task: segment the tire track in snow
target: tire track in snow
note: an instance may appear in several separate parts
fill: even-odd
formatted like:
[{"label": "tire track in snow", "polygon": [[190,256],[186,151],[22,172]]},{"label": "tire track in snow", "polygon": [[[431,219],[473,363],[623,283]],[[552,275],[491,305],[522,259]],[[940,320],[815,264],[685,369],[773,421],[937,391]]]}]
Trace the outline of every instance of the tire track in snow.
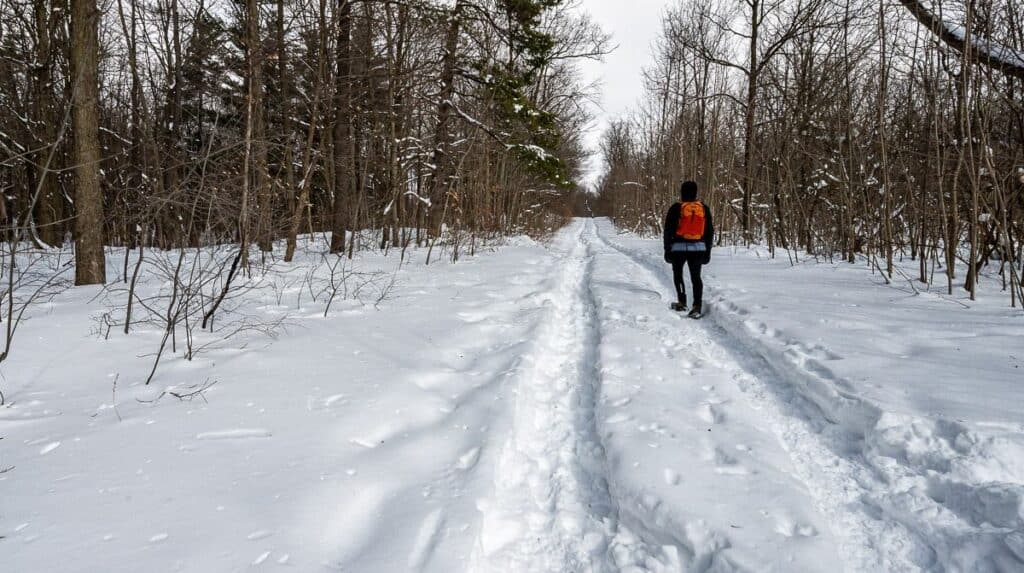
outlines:
[{"label": "tire track in snow", "polygon": [[628,544],[632,553],[648,553],[641,539],[619,525],[618,508],[608,489],[605,453],[596,427],[595,407],[600,388],[599,361],[600,334],[589,284],[593,259],[589,244],[593,221],[578,222],[560,235],[554,247],[564,253],[562,271],[546,300],[549,308],[536,333],[535,344],[519,372],[512,432],[498,459],[493,496],[478,503],[483,516],[479,535],[470,560],[470,572],[531,572],[618,571],[614,556],[618,548]]}]

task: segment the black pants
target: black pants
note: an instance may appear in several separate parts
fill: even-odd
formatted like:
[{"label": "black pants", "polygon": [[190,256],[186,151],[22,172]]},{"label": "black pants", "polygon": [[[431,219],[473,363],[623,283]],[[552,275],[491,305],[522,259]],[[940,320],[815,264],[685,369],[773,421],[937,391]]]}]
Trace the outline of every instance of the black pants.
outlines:
[{"label": "black pants", "polygon": [[703,285],[701,274],[701,270],[705,256],[705,252],[672,252],[670,256],[673,274],[673,280],[679,301],[686,301],[686,291],[683,279],[683,267],[685,263],[688,266],[694,297],[693,301],[694,305],[702,305]]}]

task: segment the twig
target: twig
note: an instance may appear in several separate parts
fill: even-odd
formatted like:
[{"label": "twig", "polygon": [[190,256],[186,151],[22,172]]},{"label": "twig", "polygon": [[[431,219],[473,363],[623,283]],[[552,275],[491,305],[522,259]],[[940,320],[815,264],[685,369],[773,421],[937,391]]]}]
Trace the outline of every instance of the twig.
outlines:
[{"label": "twig", "polygon": [[206,403],[209,403],[204,394],[208,390],[219,382],[216,380],[211,381],[208,377],[202,384],[188,387],[190,391],[186,392],[176,392],[170,389],[162,391],[159,395],[151,400],[143,400],[136,397],[137,402],[154,405],[165,395],[170,395],[176,398],[180,401],[191,401],[197,396],[201,397]]},{"label": "twig", "polygon": [[117,406],[117,401],[116,397],[117,385],[119,378],[119,372],[115,377],[112,386],[112,406],[114,410],[119,422],[124,421],[119,413]]}]

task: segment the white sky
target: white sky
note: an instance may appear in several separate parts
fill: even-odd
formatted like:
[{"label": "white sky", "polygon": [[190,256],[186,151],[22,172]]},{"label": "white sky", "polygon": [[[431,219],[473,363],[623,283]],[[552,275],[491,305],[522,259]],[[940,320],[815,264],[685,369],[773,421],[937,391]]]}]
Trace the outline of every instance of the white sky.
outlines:
[{"label": "white sky", "polygon": [[601,135],[611,119],[624,115],[638,103],[643,91],[641,69],[650,62],[652,45],[660,30],[662,13],[671,0],[582,0],[580,9],[589,13],[595,22],[612,35],[612,45],[618,47],[601,62],[584,62],[583,71],[588,81],[598,80],[602,87],[602,94],[595,112],[597,119],[585,139],[593,154],[583,183],[589,187],[594,183],[602,168],[602,163],[598,151],[598,144]]}]

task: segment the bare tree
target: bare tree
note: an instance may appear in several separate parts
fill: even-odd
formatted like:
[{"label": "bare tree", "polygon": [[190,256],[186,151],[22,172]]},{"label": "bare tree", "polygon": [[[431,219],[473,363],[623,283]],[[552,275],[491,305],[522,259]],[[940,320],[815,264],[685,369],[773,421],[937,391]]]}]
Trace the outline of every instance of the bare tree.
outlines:
[{"label": "bare tree", "polygon": [[780,246],[795,263],[802,255],[864,262],[890,279],[904,275],[900,260],[916,260],[916,285],[942,280],[951,295],[956,281],[974,297],[982,281],[1008,292],[1011,305],[1019,301],[1020,254],[1024,245],[1024,183],[1019,170],[1024,161],[1024,84],[1014,68],[1024,50],[1024,23],[1018,0],[875,3],[852,0],[788,3],[681,0],[668,14],[653,66],[646,71],[647,95],[642,106],[625,122],[608,131],[604,152],[608,170],[601,184],[601,207],[626,227],[650,230],[657,225],[657,214],[675,195],[679,178],[700,178],[714,207],[729,216],[722,218],[723,240],[735,239],[734,226],[742,230],[743,241],[764,240],[773,254]]},{"label": "bare tree", "polygon": [[99,13],[94,0],[72,0],[71,27],[72,31],[71,54],[73,74],[72,95],[74,133],[76,189],[75,193],[76,269],[75,283],[79,285],[102,284],[106,279],[104,244],[103,192],[100,171],[101,154],[99,140],[98,25]]}]

